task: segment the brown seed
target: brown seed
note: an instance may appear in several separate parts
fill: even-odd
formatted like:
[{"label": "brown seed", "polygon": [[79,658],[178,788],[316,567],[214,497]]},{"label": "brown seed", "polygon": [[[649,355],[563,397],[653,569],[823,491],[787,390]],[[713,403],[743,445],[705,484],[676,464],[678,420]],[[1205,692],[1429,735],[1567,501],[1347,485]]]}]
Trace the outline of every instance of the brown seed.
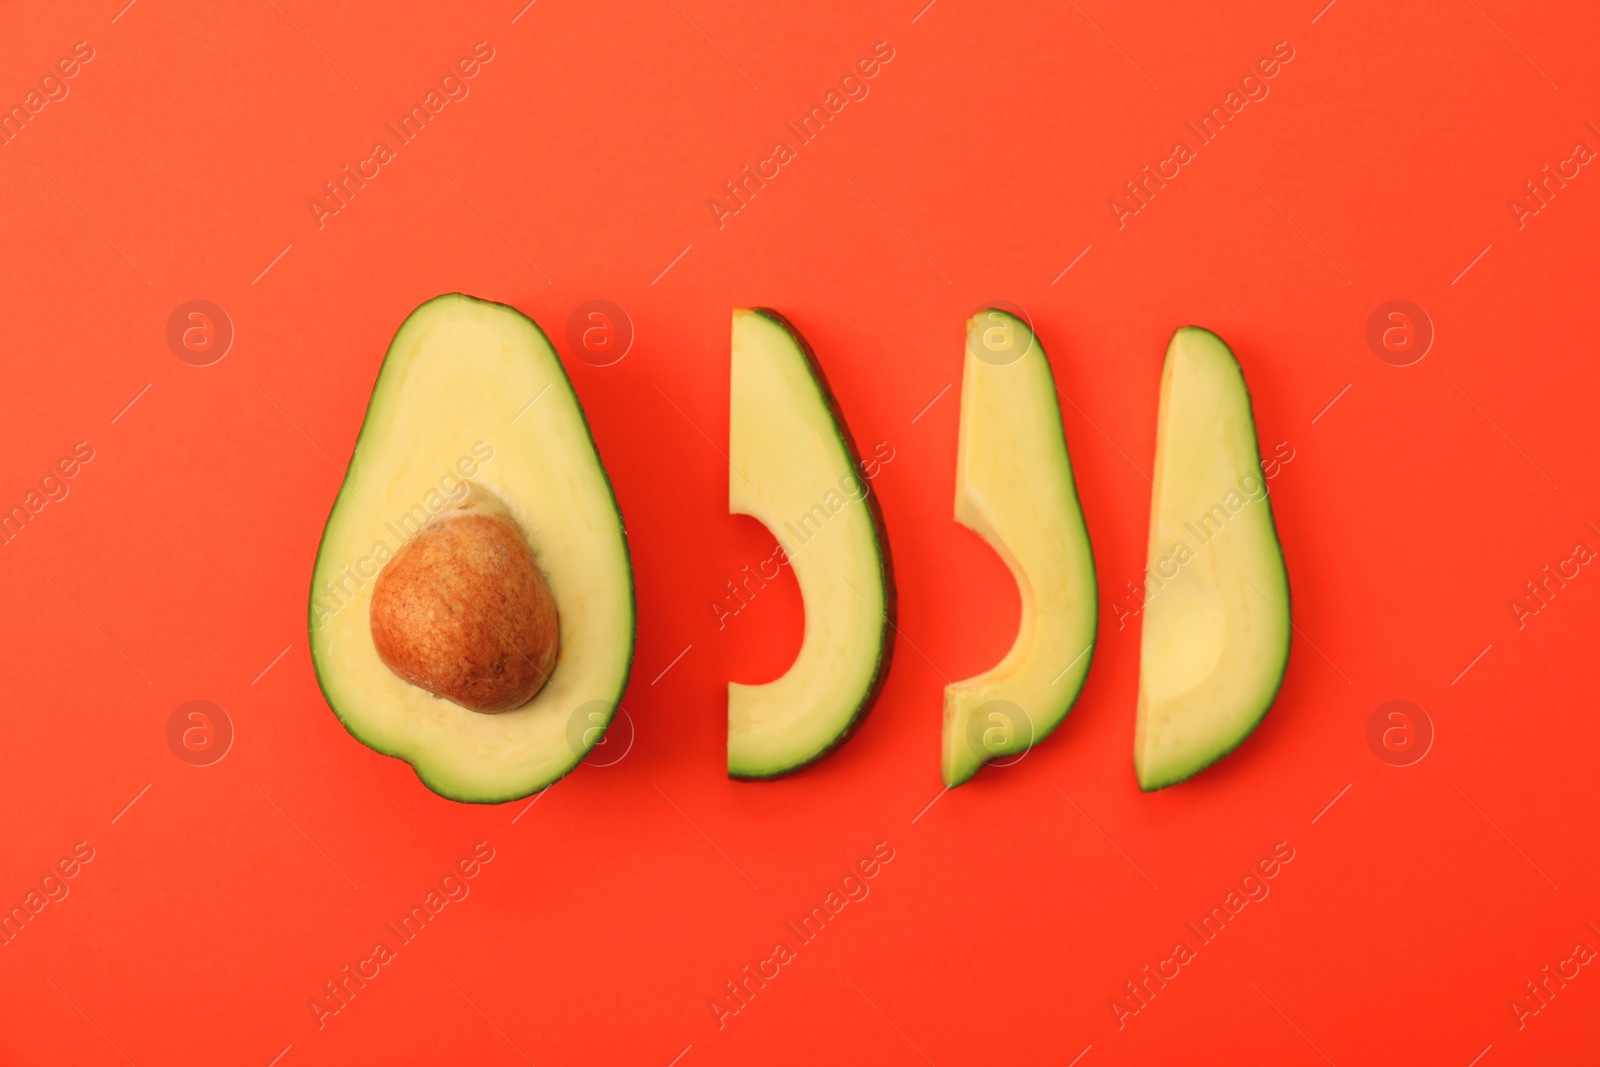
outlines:
[{"label": "brown seed", "polygon": [[442,512],[397,551],[380,572],[374,588],[369,615],[372,637],[380,658],[401,679],[474,711],[498,714],[524,705],[544,686],[557,659],[560,629],[554,600],[520,527],[496,498],[467,482],[469,491],[461,505]]}]

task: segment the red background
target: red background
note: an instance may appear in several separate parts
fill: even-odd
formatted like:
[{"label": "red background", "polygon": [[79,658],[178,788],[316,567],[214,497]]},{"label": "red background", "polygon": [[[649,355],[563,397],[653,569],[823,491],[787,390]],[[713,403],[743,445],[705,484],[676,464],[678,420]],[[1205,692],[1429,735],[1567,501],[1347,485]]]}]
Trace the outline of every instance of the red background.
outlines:
[{"label": "red background", "polygon": [[[1599,148],[1594,14],[1578,4],[1474,2],[1162,4],[829,3],[767,10],[716,0],[423,4],[114,0],[8,9],[0,39],[0,102],[16,102],[80,39],[96,56],[0,155],[1,499],[9,508],[78,440],[96,456],[0,556],[4,674],[0,902],[12,907],[80,840],[96,856],[0,955],[0,1049],[15,1063],[646,1063],[1027,1063],[1538,1064],[1591,1062],[1600,1051],[1600,976],[1588,966],[1520,1029],[1509,1001],[1582,940],[1600,948],[1593,703],[1600,580],[1586,568],[1520,629],[1507,602],[1581,540],[1599,548],[1592,313],[1600,180],[1588,166],[1520,230],[1507,201],[1582,139]],[[306,593],[315,550],[388,338],[416,303],[454,289],[518,305],[561,347],[625,512],[638,582],[639,642],[627,707],[638,739],[621,763],[582,767],[530,809],[448,803],[345,733],[319,696],[306,650]],[[729,309],[775,306],[811,340],[863,448],[887,441],[896,455],[877,480],[898,574],[901,633],[884,696],[860,733],[826,764],[774,784],[725,779],[725,682],[775,677],[797,649],[802,613],[790,578],[719,627],[711,604],[773,538],[725,509]],[[1286,683],[1272,713],[1241,750],[1188,784],[1144,797],[1130,768],[1139,627],[1110,606],[1143,567],[1160,359],[1172,328],[1192,321],[1221,332],[1246,366],[1265,449],[1286,441],[1295,457],[1271,483],[1298,624]],[[1101,581],[1100,643],[1082,700],[1060,730],[1023,761],[938,798],[941,688],[994,664],[1016,631],[1018,595],[998,557],[951,519],[958,397],[958,382],[965,315],[999,298],[1027,309],[1052,360]],[[320,230],[306,202],[482,39],[496,56],[415,142]],[[497,850],[471,889],[320,1030],[308,1003],[480,840]],[[719,230],[706,203],[882,40],[895,56],[811,146]],[[1119,231],[1107,202],[1282,40],[1295,57],[1198,158]],[[709,1003],[880,841],[895,851],[870,888],[721,1030]],[[1296,856],[1220,937],[1120,1030],[1109,1002],[1282,840]],[[1401,369],[1376,359],[1363,336],[1372,309],[1397,297],[1426,308],[1438,335],[1425,360]],[[584,364],[564,341],[572,309],[596,297],[627,309],[637,341],[614,367]],[[221,304],[237,332],[226,359],[195,368],[167,348],[167,317],[195,297]],[[167,748],[167,717],[192,698],[221,704],[237,733],[221,763],[190,767]],[[1390,698],[1425,708],[1437,738],[1420,764],[1388,766],[1366,744],[1367,718]]]}]

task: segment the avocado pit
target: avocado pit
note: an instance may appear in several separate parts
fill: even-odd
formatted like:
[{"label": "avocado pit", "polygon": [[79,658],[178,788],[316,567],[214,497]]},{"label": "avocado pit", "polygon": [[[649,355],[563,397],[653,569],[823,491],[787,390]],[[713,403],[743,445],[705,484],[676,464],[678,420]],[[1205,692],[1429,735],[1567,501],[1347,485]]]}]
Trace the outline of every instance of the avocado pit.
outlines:
[{"label": "avocado pit", "polygon": [[530,701],[547,682],[559,649],[559,624],[555,601],[520,527],[496,497],[467,481],[467,492],[461,503],[439,513],[386,563],[376,580],[369,611],[371,635],[380,659],[402,680],[473,711],[487,713],[508,712]]}]

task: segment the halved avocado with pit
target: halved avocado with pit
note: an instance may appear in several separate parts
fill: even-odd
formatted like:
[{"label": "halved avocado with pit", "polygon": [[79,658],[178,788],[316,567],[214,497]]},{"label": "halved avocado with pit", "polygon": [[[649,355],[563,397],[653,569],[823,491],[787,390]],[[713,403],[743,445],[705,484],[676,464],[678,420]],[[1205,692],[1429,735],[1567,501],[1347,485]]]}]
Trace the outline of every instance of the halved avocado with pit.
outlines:
[{"label": "halved avocado with pit", "polygon": [[635,605],[631,561],[622,517],[578,400],[552,344],[534,322],[511,307],[451,293],[422,304],[401,325],[382,364],[347,473],[325,528],[313,575],[309,617],[312,660],[326,701],[351,734],[371,748],[407,761],[430,789],[453,800],[493,804],[534,794],[567,774],[602,737],[628,682],[635,640]]}]

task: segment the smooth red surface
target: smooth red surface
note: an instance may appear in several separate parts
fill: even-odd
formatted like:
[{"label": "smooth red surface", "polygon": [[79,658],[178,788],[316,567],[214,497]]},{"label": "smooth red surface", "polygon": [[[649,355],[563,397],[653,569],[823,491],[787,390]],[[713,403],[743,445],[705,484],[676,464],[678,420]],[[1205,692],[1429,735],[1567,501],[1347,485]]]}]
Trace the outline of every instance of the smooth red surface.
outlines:
[{"label": "smooth red surface", "polygon": [[[95,457],[0,555],[3,612],[0,903],[17,904],[81,840],[95,856],[0,954],[0,1050],[14,1063],[673,1063],[981,1063],[1570,1064],[1600,1057],[1600,967],[1586,966],[1520,1029],[1510,1001],[1583,942],[1600,949],[1594,650],[1600,582],[1587,565],[1520,629],[1508,601],[1596,533],[1594,269],[1600,178],[1588,165],[1521,228],[1507,201],[1596,133],[1595,14],[1578,3],[1230,4],[828,4],[774,8],[699,0],[481,5],[107,2],[3,13],[0,101],[17,101],[80,39],[96,56],[0,155],[1,500],[15,504],[80,440]],[[544,325],[565,356],[626,515],[638,581],[639,642],[627,707],[638,739],[620,763],[582,767],[530,808],[455,805],[347,735],[320,698],[306,650],[306,593],[316,546],[389,336],[416,303],[454,289],[517,305]],[[858,735],[827,764],[770,785],[724,777],[725,682],[775,677],[797,648],[802,616],[793,584],[770,587],[719,630],[712,603],[773,538],[725,509],[729,309],[777,307],[815,347],[862,447],[894,449],[877,480],[900,585],[900,634],[883,699]],[[1235,347],[1251,384],[1264,448],[1294,451],[1270,486],[1292,580],[1297,636],[1277,707],[1240,751],[1184,786],[1141,796],[1130,767],[1139,626],[1112,608],[1143,567],[1160,359],[1173,327],[1213,327]],[[1100,577],[1103,625],[1084,696],[1061,730],[1021,762],[937,798],[942,686],[996,662],[1014,635],[1018,596],[998,557],[950,518],[964,318],[997,298],[1025,307],[1051,357]],[[319,230],[307,203],[480,40],[495,56],[422,134]],[[895,51],[869,88],[719,230],[706,203],[882,40]],[[309,1003],[482,840],[495,850],[470,887],[320,1030]],[[1107,203],[1283,40],[1295,58],[1120,231]],[[1109,1004],[1281,841],[1294,861],[1122,1029]],[[709,1005],[881,841],[895,859],[724,1028]],[[1394,368],[1367,349],[1367,315],[1395,297],[1426,308],[1437,338],[1420,364]],[[614,367],[583,364],[564,340],[571,310],[597,297],[626,308],[637,340]],[[226,309],[237,337],[215,366],[180,363],[164,340],[172,309],[200,297]],[[1367,718],[1391,698],[1419,703],[1437,732],[1422,762],[1394,768],[1367,747]],[[168,716],[194,698],[223,706],[236,735],[221,763],[190,767],[167,747]]]}]

